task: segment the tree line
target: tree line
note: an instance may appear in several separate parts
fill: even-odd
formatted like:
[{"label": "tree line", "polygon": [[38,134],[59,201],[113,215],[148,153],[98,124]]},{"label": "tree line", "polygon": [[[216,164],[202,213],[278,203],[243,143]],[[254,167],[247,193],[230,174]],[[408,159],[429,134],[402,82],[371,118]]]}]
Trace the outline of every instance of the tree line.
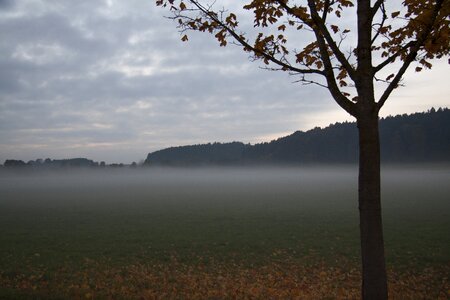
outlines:
[{"label": "tree line", "polygon": [[27,163],[22,160],[10,159],[5,160],[3,166],[8,169],[60,169],[83,168],[110,168],[133,167],[137,167],[137,165],[134,161],[131,165],[126,165],[122,163],[117,163],[107,164],[103,161],[99,162],[89,159],[85,158],[56,159],[55,159],[46,158],[48,159],[43,159],[29,160]]},{"label": "tree line", "polygon": [[[290,135],[268,142],[251,145],[240,142],[222,143],[217,143],[172,147],[148,154],[145,165],[183,166],[198,165],[245,165],[272,164],[291,165],[324,163],[358,163],[358,134],[356,122],[344,122],[330,125],[324,128],[317,127],[307,131],[298,131]],[[385,163],[450,162],[450,110],[446,108],[440,108],[436,110],[433,108],[426,112],[391,116],[380,119],[381,160]]]},{"label": "tree line", "polygon": [[[204,144],[172,147],[149,153],[142,166],[207,166],[265,165],[269,164],[278,165],[325,164],[342,163],[358,163],[358,134],[355,121],[332,124],[324,128],[317,127],[307,131],[297,131],[290,135],[267,142],[252,145],[240,142],[220,143],[216,142]],[[380,120],[381,160],[385,163],[411,163],[450,162],[450,109],[446,108],[432,109],[427,112],[390,116]],[[7,159],[2,166],[6,168],[50,169],[89,168],[110,168],[133,167],[141,166],[134,162],[129,165],[118,163],[107,164],[103,161],[99,162],[85,158],[55,159],[46,158],[26,161],[13,159]]]}]

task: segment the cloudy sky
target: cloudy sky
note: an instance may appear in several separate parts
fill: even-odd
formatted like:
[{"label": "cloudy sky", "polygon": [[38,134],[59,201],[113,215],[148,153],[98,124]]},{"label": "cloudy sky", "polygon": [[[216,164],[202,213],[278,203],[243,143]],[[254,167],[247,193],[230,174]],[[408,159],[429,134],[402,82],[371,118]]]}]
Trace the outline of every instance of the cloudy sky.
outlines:
[{"label": "cloudy sky", "polygon": [[[324,89],[313,86],[302,86],[286,73],[262,70],[259,63],[249,61],[248,55],[236,47],[219,48],[210,35],[192,34],[188,43],[182,43],[174,22],[162,17],[168,14],[167,10],[156,7],[153,0],[0,0],[0,164],[6,159],[19,159],[87,157],[99,161],[128,163],[144,159],[149,152],[170,146],[214,142],[240,141],[252,143],[267,141],[300,130],[305,130],[352,118],[339,108]],[[405,78],[406,87],[396,91],[384,108],[382,116],[423,111],[433,107],[449,107],[450,84],[443,84],[450,77],[449,66],[445,61],[434,62],[433,70],[418,74],[410,71]]]}]

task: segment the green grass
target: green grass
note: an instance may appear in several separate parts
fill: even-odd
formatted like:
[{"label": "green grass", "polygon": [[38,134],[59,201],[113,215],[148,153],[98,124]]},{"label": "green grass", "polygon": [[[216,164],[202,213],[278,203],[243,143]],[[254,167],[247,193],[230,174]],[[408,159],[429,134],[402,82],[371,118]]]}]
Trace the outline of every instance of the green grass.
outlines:
[{"label": "green grass", "polygon": [[[300,263],[308,264],[309,260],[320,259],[332,264],[342,258],[359,263],[359,242],[356,176],[354,169],[332,170],[291,170],[215,171],[205,177],[201,171],[174,170],[149,173],[142,172],[110,175],[94,172],[82,176],[62,174],[10,176],[4,173],[0,179],[0,270],[4,276],[15,276],[37,268],[46,270],[49,277],[55,269],[67,268],[80,269],[86,261],[92,260],[113,266],[128,265],[134,263],[165,263],[174,255],[184,262],[233,261],[253,265],[279,260],[286,256],[297,258]],[[418,169],[398,171],[388,169],[384,173],[383,200],[386,249],[388,265],[400,268],[421,268],[437,266],[448,266],[450,261],[450,202],[448,198],[450,191],[448,170]]]}]

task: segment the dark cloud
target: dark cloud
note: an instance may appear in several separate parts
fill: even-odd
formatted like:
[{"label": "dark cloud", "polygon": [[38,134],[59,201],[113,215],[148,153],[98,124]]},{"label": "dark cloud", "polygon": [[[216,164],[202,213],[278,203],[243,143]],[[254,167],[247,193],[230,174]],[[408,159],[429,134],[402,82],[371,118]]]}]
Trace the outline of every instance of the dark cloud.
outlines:
[{"label": "dark cloud", "polygon": [[14,7],[15,3],[15,1],[13,0],[0,0],[0,10],[5,10],[12,9]]}]

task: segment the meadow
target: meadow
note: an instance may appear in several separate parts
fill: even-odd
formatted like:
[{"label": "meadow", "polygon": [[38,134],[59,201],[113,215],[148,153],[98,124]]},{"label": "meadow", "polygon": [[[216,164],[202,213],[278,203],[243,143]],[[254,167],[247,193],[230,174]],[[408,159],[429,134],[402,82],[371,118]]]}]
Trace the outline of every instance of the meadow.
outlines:
[{"label": "meadow", "polygon": [[[236,299],[287,299],[357,299],[359,295],[360,275],[357,188],[357,169],[354,165],[337,167],[271,168],[234,168],[85,170],[65,172],[0,172],[0,299]],[[450,166],[384,166],[382,172],[382,198],[386,250],[391,296],[395,299],[445,299],[449,298],[450,248]]]}]

